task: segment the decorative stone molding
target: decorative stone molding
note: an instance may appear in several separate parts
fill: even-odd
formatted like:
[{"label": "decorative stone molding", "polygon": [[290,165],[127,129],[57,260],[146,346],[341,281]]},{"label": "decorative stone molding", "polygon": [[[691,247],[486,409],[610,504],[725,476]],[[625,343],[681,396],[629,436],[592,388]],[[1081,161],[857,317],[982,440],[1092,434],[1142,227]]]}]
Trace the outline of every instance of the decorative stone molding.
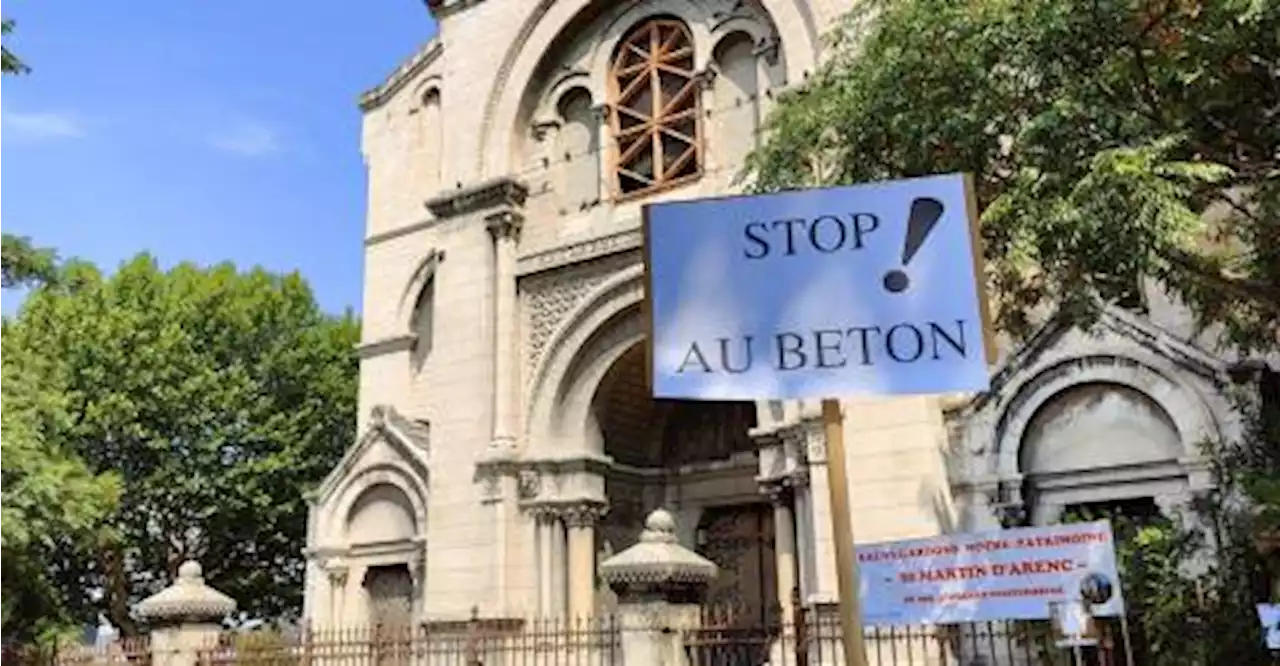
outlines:
[{"label": "decorative stone molding", "polygon": [[[715,80],[718,75],[718,71],[714,66],[708,65],[706,68],[694,75],[697,82],[703,91],[710,91],[714,86]],[[709,116],[711,109],[707,108],[706,111]]]},{"label": "decorative stone molding", "polygon": [[521,469],[518,474],[518,496],[520,500],[529,500],[536,499],[539,495],[541,491],[541,473],[535,469]]},{"label": "decorative stone molding", "polygon": [[371,411],[370,422],[371,428],[384,429],[393,429],[401,438],[410,442],[425,452],[430,452],[430,423],[426,421],[411,421],[402,415],[393,407],[389,405],[375,405]]},{"label": "decorative stone molding", "polygon": [[517,274],[521,276],[529,275],[609,255],[640,248],[643,243],[642,232],[638,229],[627,229],[582,241],[539,251],[520,257],[517,263]]},{"label": "decorative stone molding", "polygon": [[478,4],[484,0],[427,0],[426,4],[433,15],[437,19],[441,19]]},{"label": "decorative stone molding", "polygon": [[361,110],[367,112],[377,108],[384,104],[417,75],[438,59],[443,54],[443,43],[436,37],[430,41],[416,54],[397,68],[384,82],[362,94],[359,99],[358,104]]},{"label": "decorative stone molding", "polygon": [[612,111],[612,106],[606,102],[602,102],[591,107],[594,117],[597,121],[602,123],[608,120]]},{"label": "decorative stone molding", "polygon": [[527,382],[532,383],[536,368],[553,336],[566,320],[588,297],[613,276],[628,268],[640,266],[641,259],[635,252],[597,260],[592,262],[522,278],[521,283],[525,325],[525,376]]},{"label": "decorative stone molding", "polygon": [[499,211],[485,217],[486,228],[495,241],[510,239],[518,242],[524,219],[522,215],[510,209]]},{"label": "decorative stone molding", "polygon": [[796,422],[779,428],[774,434],[781,439],[784,447],[793,447],[802,454],[807,462],[813,464],[826,463],[826,439],[823,422],[820,417],[803,417]]},{"label": "decorative stone molding", "polygon": [[345,587],[348,579],[350,569],[345,559],[338,557],[334,557],[324,563],[322,567],[329,579],[331,586],[336,588],[341,587]]},{"label": "decorative stone molding", "polygon": [[794,498],[794,489],[791,484],[780,480],[780,481],[763,484],[759,487],[761,493],[769,498],[770,503],[775,506],[786,506],[790,505]]},{"label": "decorative stone molding", "polygon": [[562,509],[561,516],[568,528],[592,528],[607,512],[609,508],[602,503],[592,502],[580,502],[567,505]]},{"label": "decorative stone molding", "polygon": [[357,357],[361,360],[365,360],[392,353],[403,352],[411,350],[417,341],[417,334],[408,333],[384,338],[377,340],[361,343],[356,346]]},{"label": "decorative stone molding", "polygon": [[560,122],[556,120],[543,120],[532,123],[530,128],[532,137],[538,142],[543,142],[556,131],[560,128]]},{"label": "decorative stone molding", "polygon": [[434,276],[439,266],[445,260],[445,252],[437,248],[432,248],[426,254],[415,269],[401,294],[398,307],[400,314],[398,318],[400,322],[399,328],[407,334],[413,334],[409,327],[418,296],[424,287]]},{"label": "decorative stone molding", "polygon": [[780,46],[781,42],[778,36],[772,35],[758,42],[753,51],[753,55],[764,58],[769,66],[773,66],[777,64],[780,51]]},{"label": "decorative stone molding", "polygon": [[642,591],[667,591],[704,586],[717,576],[718,569],[715,564],[678,543],[675,519],[665,509],[657,509],[648,516],[638,543],[600,564],[600,577],[618,593]]},{"label": "decorative stone molding", "polygon": [[439,218],[455,217],[478,211],[502,207],[522,207],[528,196],[528,187],[511,177],[500,177],[472,186],[441,194],[426,201],[425,205],[432,214]]},{"label": "decorative stone molding", "polygon": [[177,580],[170,586],[140,602],[134,609],[137,616],[145,621],[161,624],[194,623],[207,623],[220,621],[225,616],[235,611],[237,605],[234,600],[204,583],[201,566],[193,561],[186,561],[180,566]]}]

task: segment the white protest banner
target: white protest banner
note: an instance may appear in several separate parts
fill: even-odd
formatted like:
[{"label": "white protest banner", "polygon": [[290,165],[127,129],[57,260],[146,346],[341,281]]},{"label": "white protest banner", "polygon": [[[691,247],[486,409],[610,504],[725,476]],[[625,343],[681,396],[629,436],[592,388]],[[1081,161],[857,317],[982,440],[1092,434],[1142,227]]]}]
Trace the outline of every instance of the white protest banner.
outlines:
[{"label": "white protest banner", "polygon": [[661,203],[644,207],[654,397],[704,399],[788,399],[975,391],[988,389],[988,328],[984,292],[979,286],[975,212],[968,177],[956,174],[898,181],[762,195]]},{"label": "white protest banner", "polygon": [[1258,603],[1256,607],[1259,620],[1262,625],[1264,641],[1269,650],[1280,651],[1280,604],[1266,604]]},{"label": "white protest banner", "polygon": [[1037,528],[1024,528],[857,546],[856,550],[864,621],[869,624],[944,624],[978,621],[1052,618],[1055,611],[1081,601],[1095,617],[1121,616],[1124,611],[1110,522],[1099,521]]}]

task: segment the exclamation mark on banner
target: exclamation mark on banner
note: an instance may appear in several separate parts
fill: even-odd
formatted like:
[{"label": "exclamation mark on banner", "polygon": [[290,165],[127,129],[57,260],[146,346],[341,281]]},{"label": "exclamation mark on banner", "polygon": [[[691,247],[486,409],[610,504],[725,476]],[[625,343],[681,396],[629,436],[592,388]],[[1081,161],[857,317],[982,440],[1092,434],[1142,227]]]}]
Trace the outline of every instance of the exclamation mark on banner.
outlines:
[{"label": "exclamation mark on banner", "polygon": [[[902,258],[902,266],[904,270],[912,260],[942,215],[944,208],[941,202],[932,198],[922,197],[914,200],[911,206]],[[892,293],[899,293],[907,290],[910,284],[909,276],[903,269],[893,269],[886,272],[883,279],[883,284],[886,290]]]}]

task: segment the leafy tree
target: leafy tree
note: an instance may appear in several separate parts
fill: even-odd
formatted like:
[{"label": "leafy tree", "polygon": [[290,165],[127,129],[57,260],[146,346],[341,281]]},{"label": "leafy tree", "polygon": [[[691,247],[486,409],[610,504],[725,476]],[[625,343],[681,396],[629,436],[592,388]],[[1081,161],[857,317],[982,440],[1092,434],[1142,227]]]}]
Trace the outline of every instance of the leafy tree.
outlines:
[{"label": "leafy tree", "polygon": [[784,97],[769,122],[770,138],[748,162],[756,189],[765,190],[960,171],[974,173],[997,324],[1014,333],[1027,333],[1039,305],[1080,305],[1087,294],[1126,299],[1140,279],[1153,278],[1189,307],[1203,325],[1220,325],[1223,337],[1243,351],[1275,349],[1280,342],[1280,33],[1280,4],[1274,0],[966,0],[868,0],[832,34],[831,58],[800,90]]},{"label": "leafy tree", "polygon": [[115,473],[121,481],[120,508],[108,520],[91,558],[64,542],[48,562],[58,591],[68,599],[95,587],[104,593],[93,605],[126,633],[138,630],[128,613],[132,604],[170,581],[184,559],[200,560],[209,583],[236,598],[248,614],[276,618],[297,613],[300,602],[307,509],[303,494],[324,478],[354,436],[357,362],[353,351],[359,327],[350,314],[337,318],[321,313],[306,283],[297,275],[278,276],[259,270],[239,272],[229,263],[206,269],[187,264],[163,272],[148,255],[141,255],[107,278],[87,264],[69,262],[56,282],[35,290],[3,333],[4,359],[22,363],[41,358],[48,369],[38,408],[46,441],[85,461],[90,474]]},{"label": "leafy tree", "polygon": [[[0,285],[5,289],[20,286],[28,286],[50,280],[56,273],[56,255],[52,250],[33,247],[28,238],[4,233],[2,239],[3,276]],[[27,73],[31,69],[4,45],[0,54],[0,73],[7,75]],[[7,37],[13,31],[14,23],[11,19],[4,19],[0,24],[0,34]]]},{"label": "leafy tree", "polygon": [[0,259],[2,259],[2,277],[0,277],[0,286],[7,289],[22,286],[32,286],[48,282],[57,276],[57,255],[52,249],[34,247],[29,238],[5,233],[0,241]]},{"label": "leafy tree", "polygon": [[[799,89],[782,97],[768,121],[768,139],[748,160],[747,174],[754,190],[765,191],[962,171],[974,174],[986,260],[986,276],[999,328],[1017,337],[1033,331],[1039,314],[1051,306],[1088,318],[1092,295],[1129,302],[1143,281],[1151,281],[1188,308],[1203,329],[1216,329],[1221,342],[1243,354],[1280,351],[1280,2],[1266,0],[864,0],[830,36],[830,58]],[[1280,405],[1273,389],[1270,403],[1241,402],[1250,430],[1239,442],[1205,442],[1218,484],[1182,522],[1145,525],[1125,533],[1126,589],[1160,664],[1268,663],[1257,645],[1251,603],[1262,595],[1255,578],[1262,568],[1254,537],[1280,523]]]},{"label": "leafy tree", "polygon": [[[116,474],[92,474],[82,460],[50,439],[48,434],[65,425],[70,418],[63,395],[52,382],[51,360],[42,354],[28,354],[5,343],[3,357],[3,409],[0,413],[0,472],[3,498],[0,502],[0,550],[3,563],[3,637],[24,642],[49,638],[84,614],[83,608],[77,606],[81,596],[75,591],[60,590],[51,565],[58,550],[84,551],[95,546],[105,521],[115,508],[120,490]],[[5,321],[3,337],[7,340],[10,325]]]},{"label": "leafy tree", "polygon": [[[7,46],[0,46],[0,73],[7,74],[20,74],[29,72],[30,68],[14,54],[11,51]],[[7,36],[12,32],[15,24],[12,19],[3,19],[0,23],[0,35]]]}]

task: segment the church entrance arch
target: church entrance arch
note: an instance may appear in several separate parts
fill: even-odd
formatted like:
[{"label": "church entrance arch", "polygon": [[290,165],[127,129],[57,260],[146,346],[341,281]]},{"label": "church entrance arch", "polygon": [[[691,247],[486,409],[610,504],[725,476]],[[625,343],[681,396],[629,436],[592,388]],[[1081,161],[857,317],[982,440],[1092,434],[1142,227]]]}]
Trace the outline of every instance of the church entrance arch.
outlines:
[{"label": "church entrance arch", "polygon": [[[756,426],[760,407],[755,402],[658,400],[652,397],[646,372],[643,314],[643,269],[638,263],[609,275],[563,319],[543,344],[528,381],[525,460],[553,477],[544,487],[557,489],[538,496],[553,516],[560,507],[589,502],[605,508],[593,524],[594,565],[636,543],[646,514],[662,506],[676,515],[683,543],[717,562],[727,574],[710,596],[745,617],[762,618],[777,606],[771,505],[762,498],[759,484],[760,458],[750,433]],[[568,559],[570,610],[582,607],[572,583],[585,562],[571,553]],[[606,612],[614,603],[610,590],[595,582],[595,608]],[[545,594],[555,601],[559,587],[553,574],[545,575],[552,582]],[[558,540],[556,529],[550,528],[551,542]]]},{"label": "church entrance arch", "polygon": [[[755,479],[760,465],[749,432],[757,423],[754,402],[702,402],[653,399],[646,382],[644,344],[635,342],[612,363],[593,396],[590,419],[598,430],[604,453],[611,463],[604,473],[606,502],[610,506],[597,531],[597,552],[602,559],[634,544],[646,514],[660,506],[684,515],[683,523],[697,529],[683,535],[686,543],[722,568],[708,595],[708,603],[748,622],[762,622],[775,604],[776,584],[771,505],[761,502]],[[611,594],[601,589],[602,605],[611,606]]]}]

